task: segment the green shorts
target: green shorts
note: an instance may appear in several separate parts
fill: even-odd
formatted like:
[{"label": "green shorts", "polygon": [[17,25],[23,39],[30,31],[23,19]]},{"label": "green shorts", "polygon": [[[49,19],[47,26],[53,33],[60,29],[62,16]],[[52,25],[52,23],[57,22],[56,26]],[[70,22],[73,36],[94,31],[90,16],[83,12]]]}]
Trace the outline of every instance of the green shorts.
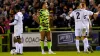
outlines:
[{"label": "green shorts", "polygon": [[50,31],[50,28],[46,27],[44,27],[40,26],[39,29],[40,33],[42,31],[46,31],[46,32]]}]

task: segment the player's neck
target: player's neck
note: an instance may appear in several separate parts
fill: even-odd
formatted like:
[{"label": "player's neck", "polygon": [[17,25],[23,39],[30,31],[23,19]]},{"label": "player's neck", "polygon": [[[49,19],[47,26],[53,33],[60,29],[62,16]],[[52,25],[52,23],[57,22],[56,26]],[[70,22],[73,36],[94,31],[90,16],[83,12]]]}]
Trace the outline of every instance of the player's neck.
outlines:
[{"label": "player's neck", "polygon": [[45,8],[43,8],[43,10],[48,10]]},{"label": "player's neck", "polygon": [[79,7],[77,7],[77,9],[82,9]]},{"label": "player's neck", "polygon": [[41,9],[46,10],[48,9],[44,7]]}]

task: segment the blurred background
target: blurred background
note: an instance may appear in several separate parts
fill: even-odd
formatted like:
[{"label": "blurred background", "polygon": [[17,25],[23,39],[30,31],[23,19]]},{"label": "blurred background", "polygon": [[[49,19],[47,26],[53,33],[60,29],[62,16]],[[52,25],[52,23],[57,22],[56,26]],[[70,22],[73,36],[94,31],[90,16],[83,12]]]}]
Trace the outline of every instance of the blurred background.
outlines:
[{"label": "blurred background", "polygon": [[[13,32],[13,26],[9,27],[11,26],[6,25],[6,23],[12,22],[14,18],[14,13],[15,15],[14,10],[14,6],[18,4],[19,5],[21,6],[24,17],[23,21],[24,25],[23,30],[24,28],[24,32],[28,30],[25,30],[25,28],[37,28],[40,26],[33,20],[35,19],[31,16],[34,14],[36,14],[37,10],[41,7],[39,7],[41,2],[45,0],[0,0],[0,27],[1,25],[4,29],[4,33],[8,33],[7,32],[11,27],[11,30],[9,31]],[[74,20],[70,20],[70,17],[68,16],[69,12],[73,11],[76,7],[75,8],[75,3],[81,1],[79,2],[83,2],[87,4],[86,5],[87,10],[89,10],[95,13],[96,12],[98,11],[97,6],[100,2],[99,0],[47,0],[49,6],[48,10],[49,8],[51,18],[49,19],[51,19],[50,24],[51,22],[51,28],[59,28],[70,27],[74,27]],[[100,19],[93,20],[95,19],[91,18],[92,26],[100,26],[100,22],[99,24]],[[100,17],[99,14],[98,16]]]},{"label": "blurred background", "polygon": [[[14,6],[16,5],[20,5],[22,9],[21,10],[24,16],[23,22],[24,28],[23,26],[24,32],[28,33],[26,32],[38,32],[37,28],[40,26],[34,21],[33,15],[32,17],[33,13],[35,16],[36,14],[37,13],[39,8],[40,8],[40,3],[45,0],[4,0],[0,0],[0,34],[9,34],[13,33],[14,29],[13,28],[15,27],[11,26],[8,26],[7,23],[13,22],[15,12],[14,11]],[[86,5],[86,9],[91,11],[95,13],[99,11],[100,11],[100,8],[98,11],[98,5],[100,2],[100,0],[46,0],[48,2],[49,8],[48,7],[50,14],[50,26],[52,29],[52,31],[65,31],[69,30],[67,31],[73,31],[74,29],[74,25],[75,27],[74,23],[74,19],[72,17],[70,21],[70,17],[68,16],[70,12],[76,9],[76,5],[75,7],[76,2],[84,2]],[[99,13],[97,19],[93,19],[95,18],[91,17],[91,22],[93,27],[94,27],[93,29],[98,31],[99,29],[100,31],[100,15]],[[6,35],[2,36],[2,38],[6,37],[4,36]],[[7,42],[7,40],[3,41],[6,42]]]}]

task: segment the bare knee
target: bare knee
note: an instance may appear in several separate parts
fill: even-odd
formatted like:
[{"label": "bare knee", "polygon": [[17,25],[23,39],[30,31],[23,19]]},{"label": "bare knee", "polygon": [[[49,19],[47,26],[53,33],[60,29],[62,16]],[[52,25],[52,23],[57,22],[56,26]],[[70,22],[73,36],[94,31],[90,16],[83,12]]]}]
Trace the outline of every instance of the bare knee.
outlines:
[{"label": "bare knee", "polygon": [[78,36],[76,36],[76,40],[80,40],[80,37]]}]

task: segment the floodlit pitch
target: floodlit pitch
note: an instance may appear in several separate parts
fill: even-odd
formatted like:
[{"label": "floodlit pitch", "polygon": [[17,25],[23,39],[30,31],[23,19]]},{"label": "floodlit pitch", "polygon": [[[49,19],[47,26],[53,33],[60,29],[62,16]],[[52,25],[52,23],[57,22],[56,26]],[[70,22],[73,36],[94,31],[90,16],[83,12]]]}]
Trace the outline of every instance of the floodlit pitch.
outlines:
[{"label": "floodlit pitch", "polygon": [[[42,52],[24,52],[24,54],[22,55],[11,55],[10,52],[2,52],[1,51],[0,56],[100,56],[100,51],[94,51],[94,53],[88,53],[90,54],[84,53],[81,51],[81,53],[77,53],[76,51],[56,51],[55,53],[57,54],[44,54],[44,55],[40,53]],[[46,53],[47,53],[47,52],[46,51]]]}]

